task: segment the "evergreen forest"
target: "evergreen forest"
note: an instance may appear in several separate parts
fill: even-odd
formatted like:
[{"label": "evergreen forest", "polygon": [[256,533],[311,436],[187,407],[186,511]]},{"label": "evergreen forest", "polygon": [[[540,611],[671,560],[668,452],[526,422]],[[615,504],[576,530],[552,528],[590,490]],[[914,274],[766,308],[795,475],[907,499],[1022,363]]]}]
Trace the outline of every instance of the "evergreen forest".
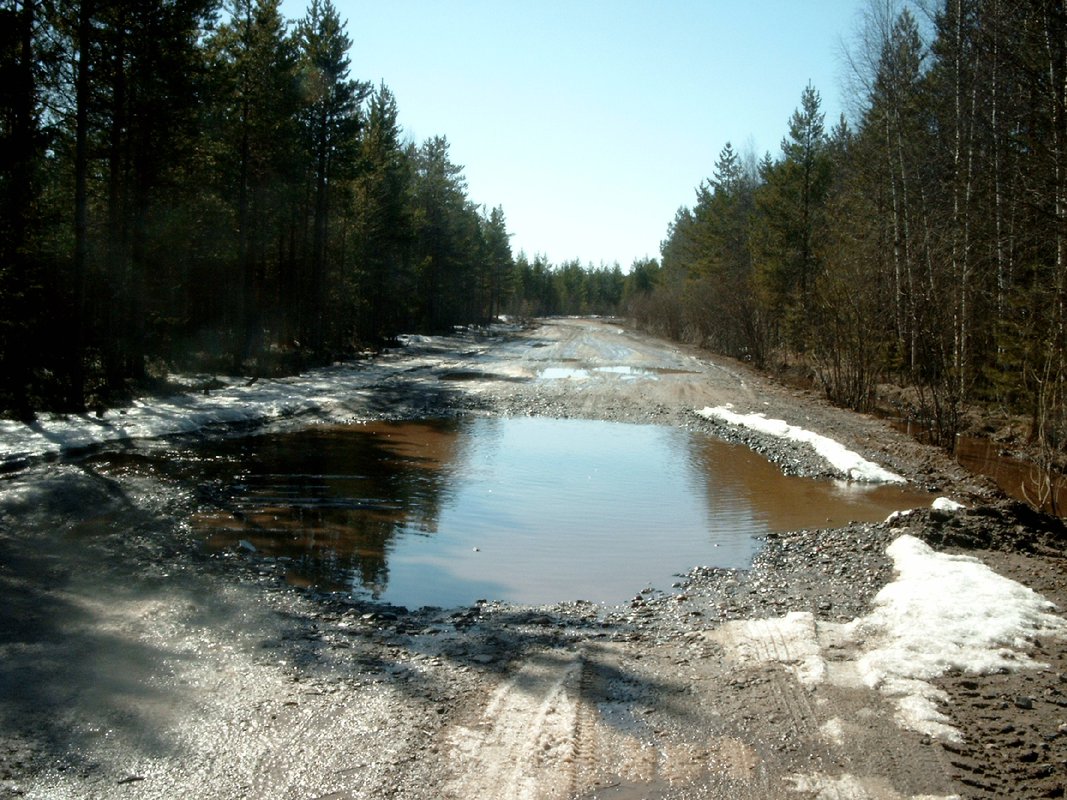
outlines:
[{"label": "evergreen forest", "polygon": [[856,109],[851,126],[844,118],[828,126],[816,87],[804,88],[776,157],[740,153],[726,143],[709,177],[698,185],[695,204],[678,210],[662,245],[662,263],[649,263],[631,313],[647,328],[779,371],[791,371],[815,382],[836,404],[869,411],[888,385],[901,413],[923,419],[939,442],[951,447],[965,409],[982,408],[1022,416],[1048,467],[1059,460],[1067,440],[1067,14],[1061,1],[946,0],[912,6],[873,0],[856,42],[848,50]]},{"label": "evergreen forest", "polygon": [[939,442],[951,446],[966,409],[980,407],[1022,416],[1050,468],[1067,448],[1067,11],[1062,0],[872,0],[848,57],[853,84],[850,118],[827,122],[817,87],[802,88],[777,154],[756,155],[725,145],[694,200],[670,221],[659,259],[638,260],[628,270],[512,254],[504,209],[475,204],[443,134],[417,143],[404,136],[392,91],[353,75],[352,42],[331,0],[311,0],[303,19],[286,20],[274,0],[0,0],[0,413],[27,420],[40,410],[80,411],[116,401],[177,368],[256,375],[297,370],[384,344],[401,332],[439,332],[508,315],[626,313],[644,328],[774,370],[799,372],[840,405],[869,411],[891,391],[902,413],[923,419]]},{"label": "evergreen forest", "polygon": [[398,102],[388,87],[354,77],[346,23],[329,0],[312,0],[302,20],[286,20],[274,0],[0,0],[0,413],[28,420],[39,410],[82,411],[120,400],[176,368],[254,375],[289,372],[386,343],[401,332],[438,332],[511,314],[604,313],[619,307],[624,279],[620,270],[513,257],[503,209],[479,206],[469,199],[462,166],[453,163],[445,135],[414,144],[398,124]]}]

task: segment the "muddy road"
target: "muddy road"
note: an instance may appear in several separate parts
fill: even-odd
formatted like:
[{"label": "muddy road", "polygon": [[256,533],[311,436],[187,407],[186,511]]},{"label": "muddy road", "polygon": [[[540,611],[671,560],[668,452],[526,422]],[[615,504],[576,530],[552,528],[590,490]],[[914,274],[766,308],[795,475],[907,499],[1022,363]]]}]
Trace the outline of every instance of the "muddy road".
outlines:
[{"label": "muddy road", "polygon": [[[1060,526],[998,499],[990,486],[880,421],[830,408],[813,395],[772,385],[749,369],[596,320],[554,320],[525,331],[418,340],[312,388],[324,401],[254,421],[258,431],[381,419],[528,416],[606,420],[704,430],[752,446],[792,475],[826,476],[834,470],[808,448],[701,418],[695,410],[729,404],[739,413],[762,412],[822,434],[927,490],[966,504],[964,511],[923,510],[887,521],[771,535],[750,570],[694,568],[669,586],[634,586],[632,601],[611,608],[567,598],[545,606],[513,606],[489,598],[462,608],[400,608],[292,581],[290,564],[250,546],[210,549],[192,523],[210,490],[186,472],[188,437],[122,441],[23,464],[0,479],[0,797],[65,798],[600,798],[847,798],[1060,797],[1067,782],[1067,647],[1054,619],[1035,612],[1023,633],[989,645],[1001,660],[991,667],[961,668],[951,660],[919,676],[899,670],[872,681],[871,660],[885,651],[880,592],[906,569],[900,537],[928,564],[924,541],[971,570],[987,566],[1067,609]],[[909,706],[930,707],[926,717],[908,716]],[[193,438],[234,435],[218,427]]]}]

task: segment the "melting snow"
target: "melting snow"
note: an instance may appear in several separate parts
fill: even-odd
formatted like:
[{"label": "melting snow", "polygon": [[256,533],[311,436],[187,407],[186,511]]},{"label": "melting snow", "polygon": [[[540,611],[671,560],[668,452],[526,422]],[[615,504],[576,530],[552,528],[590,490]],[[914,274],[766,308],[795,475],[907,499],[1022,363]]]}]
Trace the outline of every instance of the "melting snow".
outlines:
[{"label": "melting snow", "polygon": [[1054,605],[1028,587],[999,575],[974,557],[937,553],[915,537],[904,535],[887,547],[898,577],[878,593],[872,613],[849,624],[853,638],[864,643],[864,652],[857,664],[867,685],[897,699],[898,717],[906,727],[946,738],[958,737],[936,706],[945,696],[926,682],[952,669],[984,675],[1002,669],[1044,667],[1023,652],[1034,637],[1049,634],[1061,636],[1067,634],[1067,622],[1052,613]]},{"label": "melting snow", "polygon": [[946,497],[938,497],[933,502],[931,506],[934,510],[939,510],[943,511],[954,512],[966,508],[963,504]]},{"label": "melting snow", "polygon": [[707,407],[695,413],[708,419],[716,419],[775,437],[810,445],[814,451],[851,480],[873,483],[905,483],[904,478],[874,463],[864,459],[835,440],[787,423],[783,420],[767,418],[763,413],[737,414],[728,406]]},{"label": "melting snow", "polygon": [[812,688],[826,678],[826,666],[816,634],[816,623],[811,612],[792,612],[780,618],[742,620],[726,623],[720,630],[719,637],[730,646],[736,658],[743,663],[779,662],[787,666],[794,674],[802,685]]},{"label": "melting snow", "polygon": [[393,374],[400,365],[411,366],[411,359],[367,366],[358,362],[317,369],[291,378],[258,380],[251,384],[246,381],[233,381],[206,392],[192,392],[154,399],[149,403],[137,401],[125,408],[109,410],[100,418],[90,414],[70,415],[42,415],[31,425],[9,420],[0,420],[0,465],[113,441],[153,438],[194,432],[218,426],[274,420],[315,412],[325,419],[346,419],[353,415],[345,406],[359,391]]},{"label": "melting snow", "polygon": [[[781,662],[810,688],[823,681],[845,684],[856,677],[894,701],[899,725],[949,741],[959,741],[961,736],[943,710],[948,695],[928,682],[953,669],[975,674],[1044,667],[1024,653],[1036,636],[1067,636],[1067,621],[1052,613],[1054,605],[1031,589],[1000,575],[973,557],[939,553],[911,535],[901,535],[886,550],[894,561],[897,577],[877,594],[871,613],[844,625],[816,622],[811,612],[794,612],[778,619],[736,621],[726,624],[714,635],[730,647],[738,661]],[[851,649],[854,655],[847,671],[839,662],[826,662],[822,654],[829,643]]]}]

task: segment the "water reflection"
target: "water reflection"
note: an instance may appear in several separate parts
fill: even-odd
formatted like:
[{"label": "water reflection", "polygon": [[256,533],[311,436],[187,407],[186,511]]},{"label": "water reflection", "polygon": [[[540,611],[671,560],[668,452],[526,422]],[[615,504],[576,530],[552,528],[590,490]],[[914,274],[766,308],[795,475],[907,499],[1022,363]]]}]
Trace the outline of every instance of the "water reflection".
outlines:
[{"label": "water reflection", "polygon": [[[581,599],[612,603],[623,602],[646,585],[669,586],[673,575],[702,562],[739,567],[749,564],[755,547],[749,528],[722,535],[712,527],[698,477],[685,455],[689,433],[671,428],[578,420],[524,419],[478,420],[465,434],[465,446],[457,466],[452,498],[442,506],[440,529],[449,533],[430,542],[398,542],[397,555],[413,566],[410,571],[393,570],[396,592],[424,603],[436,589],[418,576],[429,568],[436,578],[456,587],[491,576],[502,588],[495,596],[515,602],[534,603]],[[714,548],[720,539],[731,545],[717,552]]]},{"label": "water reflection", "polygon": [[621,603],[648,584],[666,589],[675,575],[699,564],[742,568],[750,563],[759,537],[769,531],[842,524],[851,520],[881,520],[893,510],[929,503],[929,496],[892,487],[873,488],[784,477],[775,466],[746,448],[677,429],[582,420],[515,418],[441,422],[391,423],[314,429],[294,434],[256,437],[214,445],[204,454],[201,481],[214,505],[194,520],[213,548],[234,547],[244,538],[265,556],[290,559],[292,582],[354,591],[404,605],[466,605],[483,596],[523,604],[579,599]]},{"label": "water reflection", "polygon": [[[971,472],[991,478],[1004,493],[1010,497],[1031,504],[1048,513],[1064,516],[1067,511],[1067,479],[1060,473],[1050,476],[1044,475],[1035,464],[1002,453],[1001,446],[989,439],[960,435],[956,437],[954,455],[957,463]],[[923,442],[932,443],[931,426],[907,420],[895,420],[892,424],[897,429]]]},{"label": "water reflection", "polygon": [[997,444],[989,440],[971,437],[959,436],[956,443],[955,458],[959,464],[974,473],[984,475],[992,479],[1004,493],[1013,498],[1030,504],[1050,514],[1064,516],[1067,511],[1067,481],[1061,473],[1046,475],[1035,464],[1003,454]]},{"label": "water reflection", "polygon": [[[221,506],[198,515],[193,523],[207,534],[209,547],[224,548],[243,538],[265,555],[291,559],[290,582],[337,590],[358,586],[379,597],[389,583],[388,554],[398,533],[427,536],[436,533],[441,503],[449,483],[444,469],[453,462],[459,436],[455,424],[442,422],[414,423],[379,423],[357,426],[320,427],[294,434],[259,436],[225,443],[208,468],[225,486]],[[239,467],[228,483],[224,474],[226,464]]]},{"label": "water reflection", "polygon": [[716,510],[716,517],[729,527],[751,526],[762,531],[782,532],[801,529],[842,526],[850,522],[872,522],[884,520],[892,511],[928,505],[933,500],[930,494],[905,485],[885,485],[835,480],[815,480],[784,476],[776,465],[744,448],[710,437],[693,437],[691,444],[693,456],[699,462],[709,503]]}]

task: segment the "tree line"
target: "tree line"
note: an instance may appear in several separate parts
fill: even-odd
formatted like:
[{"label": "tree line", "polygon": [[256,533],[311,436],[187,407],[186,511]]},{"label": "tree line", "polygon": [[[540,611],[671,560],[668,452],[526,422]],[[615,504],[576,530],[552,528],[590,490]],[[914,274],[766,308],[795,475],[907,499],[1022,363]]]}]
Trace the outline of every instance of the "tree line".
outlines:
[{"label": "tree line", "polygon": [[602,303],[597,293],[571,282],[565,292],[545,259],[514,260],[502,207],[486,210],[469,199],[462,167],[453,162],[446,137],[435,136],[417,145],[402,136],[396,98],[385,84],[374,86],[351,77],[351,40],[331,0],[312,0],[302,20],[286,20],[273,0],[102,0],[0,0],[0,299],[0,412],[29,418],[41,408],[77,411],[114,400],[170,368],[197,368],[250,374],[295,369],[379,344],[404,331],[449,331],[456,324],[485,322],[503,312],[588,311]]},{"label": "tree line", "polygon": [[695,205],[680,209],[668,230],[651,290],[638,296],[632,311],[647,326],[774,369],[787,364],[805,368],[833,401],[856,409],[869,410],[883,381],[905,387],[906,410],[929,422],[942,443],[952,444],[964,406],[980,402],[1030,417],[1033,439],[1055,460],[1067,433],[1067,14],[1061,1],[941,0],[932,9],[876,0],[869,5],[859,44],[850,50],[859,110],[852,126],[843,118],[828,130],[817,89],[805,87],[777,157],[744,157],[726,144],[710,177],[699,185]]},{"label": "tree line", "polygon": [[521,252],[515,262],[513,291],[506,309],[510,315],[521,318],[540,316],[608,316],[617,314],[625,307],[633,291],[633,281],[629,274],[625,274],[617,263],[610,266],[586,264],[574,259],[553,266],[544,255],[538,255],[531,261]]}]

